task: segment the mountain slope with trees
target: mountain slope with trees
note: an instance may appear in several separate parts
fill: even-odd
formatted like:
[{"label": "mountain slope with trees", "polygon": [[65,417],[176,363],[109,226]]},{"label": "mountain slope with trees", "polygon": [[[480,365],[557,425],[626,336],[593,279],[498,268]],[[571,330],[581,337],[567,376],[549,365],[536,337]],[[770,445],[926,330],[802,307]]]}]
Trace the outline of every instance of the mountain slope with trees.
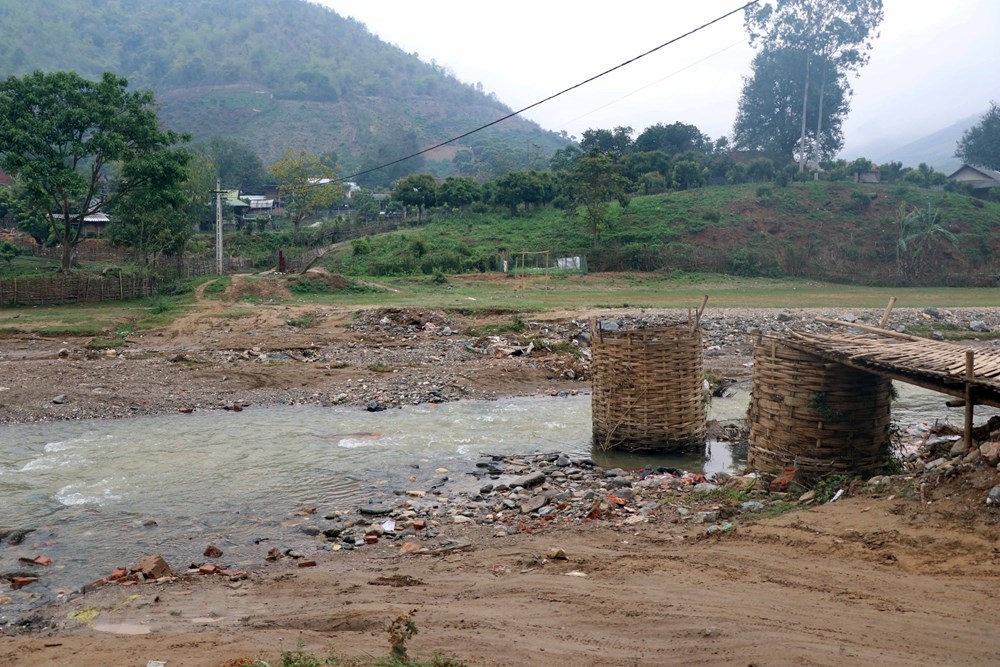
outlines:
[{"label": "mountain slope with trees", "polygon": [[[360,23],[303,0],[110,0],[106,2],[55,0],[39,3],[0,0],[0,18],[6,34],[0,45],[0,76],[22,75],[37,69],[45,71],[71,70],[96,81],[106,70],[127,78],[131,88],[151,88],[161,104],[160,116],[166,127],[193,135],[197,141],[222,136],[254,147],[264,162],[271,163],[291,148],[337,157],[346,172],[358,171],[433,145],[510,113],[510,109],[482,89],[482,85],[461,83],[445,69],[378,40]],[[551,153],[569,143],[567,138],[516,117],[469,138],[461,148],[404,163],[399,169],[371,177],[387,182],[415,169],[457,174],[452,162],[459,152],[465,171],[477,170],[490,177],[503,172],[509,163],[519,168],[544,167]]]}]

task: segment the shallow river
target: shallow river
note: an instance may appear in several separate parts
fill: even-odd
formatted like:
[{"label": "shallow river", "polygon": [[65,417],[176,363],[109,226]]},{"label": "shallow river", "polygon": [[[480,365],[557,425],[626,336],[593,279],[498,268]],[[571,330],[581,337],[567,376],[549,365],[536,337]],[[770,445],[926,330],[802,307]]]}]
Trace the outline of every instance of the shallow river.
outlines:
[{"label": "shallow river", "polygon": [[[0,427],[0,528],[34,528],[21,545],[0,544],[0,573],[33,570],[16,559],[44,555],[54,559],[50,567],[33,569],[43,580],[17,593],[13,604],[0,605],[0,625],[20,608],[109,573],[115,566],[128,566],[145,554],[160,553],[176,570],[204,560],[200,552],[213,543],[226,553],[225,562],[235,566],[259,563],[271,547],[315,549],[317,542],[294,527],[296,509],[315,504],[320,516],[337,509],[352,510],[372,497],[407,488],[425,489],[446,474],[453,479],[465,477],[482,455],[559,451],[592,458],[604,466],[634,468],[652,464],[709,472],[730,469],[742,453],[723,443],[709,443],[705,456],[657,457],[606,453],[591,448],[590,396],[470,401],[373,413],[350,409],[307,407],[250,408],[240,412],[210,412],[119,420],[70,421]],[[945,416],[960,426],[962,410],[945,410],[942,396],[900,387],[901,395],[894,405],[895,420],[902,424],[932,423]],[[714,399],[709,416],[720,420],[741,419],[746,411],[747,386],[740,385],[732,398]]]}]

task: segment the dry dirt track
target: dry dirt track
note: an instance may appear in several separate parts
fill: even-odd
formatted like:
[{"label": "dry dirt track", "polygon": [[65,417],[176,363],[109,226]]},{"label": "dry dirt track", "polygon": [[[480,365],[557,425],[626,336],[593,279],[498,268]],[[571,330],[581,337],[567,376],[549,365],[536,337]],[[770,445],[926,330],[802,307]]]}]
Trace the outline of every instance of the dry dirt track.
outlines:
[{"label": "dry dirt track", "polygon": [[[1000,639],[995,630],[998,555],[996,526],[981,523],[972,531],[959,517],[965,502],[942,491],[936,505],[921,507],[916,499],[857,498],[748,525],[719,537],[702,537],[702,531],[669,523],[650,524],[636,530],[605,526],[555,527],[537,534],[496,538],[486,529],[454,530],[472,548],[439,555],[400,555],[388,544],[362,552],[330,554],[308,570],[283,561],[269,565],[237,585],[216,577],[147,588],[106,588],[50,611],[58,618],[78,608],[99,608],[104,623],[137,624],[153,631],[144,636],[115,636],[67,620],[56,635],[0,639],[0,665],[143,666],[147,660],[165,660],[169,666],[216,667],[242,655],[274,660],[301,641],[307,651],[357,657],[388,655],[386,624],[413,609],[419,633],[409,643],[410,652],[428,659],[436,652],[477,665],[983,665],[1000,663]],[[542,555],[554,546],[565,550],[568,560],[546,560]]]}]

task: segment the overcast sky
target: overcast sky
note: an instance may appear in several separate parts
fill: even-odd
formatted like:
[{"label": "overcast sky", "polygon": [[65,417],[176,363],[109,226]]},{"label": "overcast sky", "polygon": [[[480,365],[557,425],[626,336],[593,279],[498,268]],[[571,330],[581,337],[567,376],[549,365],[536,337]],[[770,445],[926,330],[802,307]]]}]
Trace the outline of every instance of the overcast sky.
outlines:
[{"label": "overcast sky", "polygon": [[[541,0],[488,3],[465,0],[313,0],[361,22],[377,37],[451,70],[461,82],[480,83],[515,111],[611,68],[743,5],[739,0],[703,0],[696,2],[634,0],[594,3]],[[850,82],[855,92],[845,129],[845,157],[875,140],[911,140],[967,117],[985,112],[991,99],[1000,102],[1000,78],[995,69],[1000,60],[1000,0],[884,0],[885,15],[867,67]],[[527,112],[525,116],[549,130],[563,130],[578,137],[588,128],[632,127],[638,132],[654,123],[680,121],[694,124],[713,138],[730,134],[744,75],[749,75],[753,52],[747,44],[741,12],[596,81]]]}]

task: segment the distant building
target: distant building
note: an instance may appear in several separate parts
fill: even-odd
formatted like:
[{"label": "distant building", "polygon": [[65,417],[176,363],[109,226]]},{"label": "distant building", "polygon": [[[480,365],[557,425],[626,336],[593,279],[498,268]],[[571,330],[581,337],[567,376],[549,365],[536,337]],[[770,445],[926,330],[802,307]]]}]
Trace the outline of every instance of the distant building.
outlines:
[{"label": "distant building", "polygon": [[857,171],[852,174],[852,178],[855,183],[863,183],[876,184],[880,183],[880,174],[878,166],[873,163],[871,167],[868,171]]},{"label": "distant building", "polygon": [[948,180],[958,183],[970,184],[973,189],[982,190],[1000,186],[1000,172],[982,167],[978,167],[967,164],[965,164],[949,176]]},{"label": "distant building", "polygon": [[95,213],[84,216],[81,231],[81,236],[86,237],[102,237],[110,221],[109,217],[103,213]]}]

